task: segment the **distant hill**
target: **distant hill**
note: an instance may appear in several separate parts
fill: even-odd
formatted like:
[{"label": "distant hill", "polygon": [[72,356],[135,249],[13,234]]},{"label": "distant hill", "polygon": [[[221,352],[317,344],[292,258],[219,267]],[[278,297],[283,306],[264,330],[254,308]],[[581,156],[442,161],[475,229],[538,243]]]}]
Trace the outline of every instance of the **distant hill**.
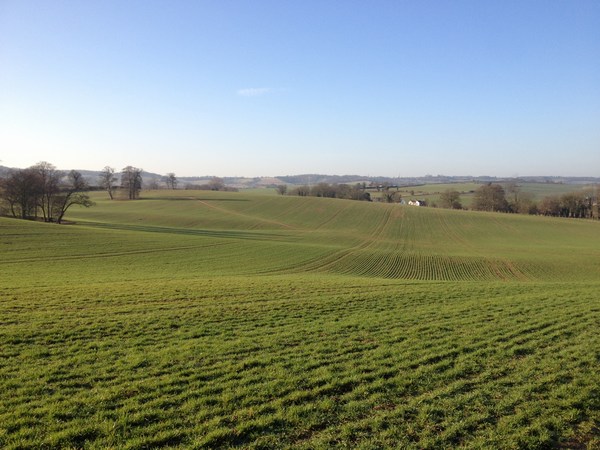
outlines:
[{"label": "distant hill", "polygon": [[[534,183],[589,184],[600,183],[600,177],[537,176],[525,176],[516,178],[485,176],[465,176],[427,175],[419,177],[391,177],[360,175],[299,174],[270,177],[219,177],[228,186],[240,188],[258,188],[281,184],[296,185],[313,185],[318,183],[341,184],[354,184],[358,183],[377,184],[387,183],[396,185],[407,186],[430,184],[464,183],[468,182],[485,183],[489,182],[500,183],[511,181]],[[181,188],[189,184],[198,185],[207,183],[216,176],[206,175],[204,176],[177,177]],[[164,175],[145,171],[141,173],[146,186],[156,183],[160,188],[164,183],[163,179]],[[91,186],[97,185],[100,171],[86,170],[79,170]],[[11,169],[0,165],[0,176],[4,176]]]},{"label": "distant hill", "polygon": [[459,183],[473,182],[484,183],[490,182],[497,183],[512,181],[535,183],[587,184],[600,182],[600,177],[574,177],[552,176],[529,176],[512,178],[512,177],[476,176],[465,176],[427,175],[419,177],[386,177],[380,176],[346,175],[303,174],[299,175],[278,176],[277,178],[287,183],[297,185],[310,184],[314,184],[322,182],[330,183],[344,183],[348,184],[365,182],[380,183],[386,183],[402,185],[436,184]]}]

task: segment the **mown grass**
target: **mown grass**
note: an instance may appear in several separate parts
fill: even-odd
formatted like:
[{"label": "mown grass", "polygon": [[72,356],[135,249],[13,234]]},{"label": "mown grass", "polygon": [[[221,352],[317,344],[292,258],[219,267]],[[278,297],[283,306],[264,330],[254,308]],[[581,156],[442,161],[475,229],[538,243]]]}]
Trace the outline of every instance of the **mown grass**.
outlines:
[{"label": "mown grass", "polygon": [[600,276],[600,227],[594,222],[433,210],[322,199],[287,198],[239,193],[196,193],[177,200],[181,192],[136,202],[107,202],[98,197],[99,208],[72,212],[78,224],[64,226],[0,219],[0,447],[5,448],[478,448],[598,448],[600,444]]}]

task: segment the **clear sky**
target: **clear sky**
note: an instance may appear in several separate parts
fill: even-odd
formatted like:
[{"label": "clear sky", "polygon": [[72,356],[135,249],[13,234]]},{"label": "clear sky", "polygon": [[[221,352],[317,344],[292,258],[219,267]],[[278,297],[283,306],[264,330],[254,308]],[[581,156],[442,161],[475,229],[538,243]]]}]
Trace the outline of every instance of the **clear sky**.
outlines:
[{"label": "clear sky", "polygon": [[0,165],[23,168],[45,159],[61,169],[97,169],[133,165],[157,173],[174,172],[178,175],[269,176],[308,173],[414,176],[429,174],[517,176],[532,175],[600,176],[600,0],[441,1],[225,0],[204,1],[94,0],[0,0]]}]

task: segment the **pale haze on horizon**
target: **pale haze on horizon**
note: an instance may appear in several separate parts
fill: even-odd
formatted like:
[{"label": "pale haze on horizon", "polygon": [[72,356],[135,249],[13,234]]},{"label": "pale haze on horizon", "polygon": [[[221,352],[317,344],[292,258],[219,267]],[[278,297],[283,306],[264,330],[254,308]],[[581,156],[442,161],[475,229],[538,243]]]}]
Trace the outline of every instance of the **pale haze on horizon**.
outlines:
[{"label": "pale haze on horizon", "polygon": [[529,175],[600,176],[600,1],[372,1],[54,1],[0,0],[0,165],[22,168],[46,160],[63,169],[99,170],[106,165],[119,169],[129,164],[157,173],[174,172],[178,175],[269,176],[309,173],[414,176],[427,174],[512,176]]}]

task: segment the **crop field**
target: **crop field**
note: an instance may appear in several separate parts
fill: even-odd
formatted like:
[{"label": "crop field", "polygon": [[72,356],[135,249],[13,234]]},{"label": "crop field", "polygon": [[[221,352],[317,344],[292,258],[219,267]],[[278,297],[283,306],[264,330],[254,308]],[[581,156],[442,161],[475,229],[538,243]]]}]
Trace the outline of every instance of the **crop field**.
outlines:
[{"label": "crop field", "polygon": [[102,193],[94,193],[95,208],[70,210],[64,226],[0,218],[0,449],[104,448],[409,448],[600,449],[600,222],[445,210],[330,199],[265,195],[250,192],[150,191],[139,201],[108,201]]}]

